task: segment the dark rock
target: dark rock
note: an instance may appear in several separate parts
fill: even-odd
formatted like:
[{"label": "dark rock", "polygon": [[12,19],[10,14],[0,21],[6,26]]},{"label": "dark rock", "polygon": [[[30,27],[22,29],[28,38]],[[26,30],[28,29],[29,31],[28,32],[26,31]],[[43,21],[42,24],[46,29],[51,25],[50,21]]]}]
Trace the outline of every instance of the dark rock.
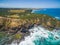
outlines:
[{"label": "dark rock", "polygon": [[32,24],[28,26],[28,29],[32,29],[30,28],[34,27],[34,24]]},{"label": "dark rock", "polygon": [[10,29],[15,30],[18,28],[16,27]]},{"label": "dark rock", "polygon": [[55,27],[56,30],[60,30],[60,27]]},{"label": "dark rock", "polygon": [[0,25],[0,28],[4,27],[2,26],[4,25]]},{"label": "dark rock", "polygon": [[24,28],[22,28],[21,32],[24,33],[28,32],[29,31]]}]

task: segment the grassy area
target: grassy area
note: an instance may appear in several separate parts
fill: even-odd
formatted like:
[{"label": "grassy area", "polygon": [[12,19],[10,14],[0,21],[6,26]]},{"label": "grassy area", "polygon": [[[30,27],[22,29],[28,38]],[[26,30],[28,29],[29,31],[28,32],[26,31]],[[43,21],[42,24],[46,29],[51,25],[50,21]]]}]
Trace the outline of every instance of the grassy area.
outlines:
[{"label": "grassy area", "polygon": [[0,39],[4,38],[7,34],[3,32],[0,32]]},{"label": "grassy area", "polygon": [[20,34],[15,34],[14,38],[15,36],[15,39],[20,39],[22,35]]},{"label": "grassy area", "polygon": [[[27,13],[31,13],[32,10],[30,9],[24,9],[12,8],[0,8],[0,16],[6,16],[10,15],[19,14],[19,15],[23,13],[23,14]],[[9,11],[13,10],[12,11],[12,12]],[[24,10],[24,11],[23,12],[23,10]],[[19,13],[18,14],[18,12],[19,12]]]},{"label": "grassy area", "polygon": [[[34,24],[36,23],[39,22],[41,25],[47,26],[48,25],[48,26],[51,26],[54,27],[54,26],[60,27],[59,25],[60,25],[60,21],[58,22],[58,20],[50,16],[46,15],[46,14],[35,14],[35,13],[31,13],[32,10],[29,10],[29,9],[27,10],[24,9],[25,11],[20,13],[20,11],[19,10],[23,11],[21,9],[3,9],[4,8],[0,9],[0,16],[8,17],[7,20],[3,21],[4,25],[6,25],[9,26],[9,24],[11,24],[12,22],[15,22],[13,24],[16,23],[16,26],[18,24],[17,22],[19,22],[19,24],[21,24],[21,25],[24,24],[24,22],[26,22],[26,23],[31,23]],[[8,18],[11,18],[11,20],[9,21],[9,19]],[[17,19],[17,20],[14,21],[13,19]],[[12,10],[12,12],[9,12],[10,10]],[[17,21],[18,19],[21,19],[21,20]],[[13,21],[11,21],[12,19]],[[23,21],[25,21],[23,22]],[[19,12],[19,13],[18,12]],[[6,22],[6,23],[5,23]],[[48,23],[49,22],[49,23]]]}]

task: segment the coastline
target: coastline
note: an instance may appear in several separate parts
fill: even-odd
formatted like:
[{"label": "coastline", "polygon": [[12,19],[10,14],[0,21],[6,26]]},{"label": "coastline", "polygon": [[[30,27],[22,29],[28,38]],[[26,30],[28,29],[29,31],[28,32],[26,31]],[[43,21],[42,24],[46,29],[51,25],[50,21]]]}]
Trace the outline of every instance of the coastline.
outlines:
[{"label": "coastline", "polygon": [[[7,34],[10,34],[12,36],[12,35],[15,35],[14,37],[15,39],[19,39],[20,38],[21,40],[19,42],[24,39],[25,36],[29,36],[29,34],[30,32],[29,32],[29,29],[30,29],[35,26],[42,25],[44,28],[48,29],[49,31],[53,31],[53,29],[57,29],[57,30],[59,29],[60,30],[60,21],[55,18],[52,17],[44,14],[35,14],[35,13],[32,13],[30,12],[28,13],[27,12],[26,13],[23,11],[23,13],[21,14],[20,12],[19,14],[15,14],[15,13],[18,13],[13,10],[13,15],[10,14],[10,15],[6,15],[6,16],[0,16],[0,27],[1,29],[0,30],[1,32],[6,32]],[[21,11],[21,10],[18,10],[18,11]],[[21,36],[21,39],[20,36]],[[17,35],[19,35],[17,36]],[[11,13],[11,12],[10,13]],[[22,34],[21,33],[22,33]],[[20,35],[21,34],[21,35]],[[22,35],[22,36],[21,36]]]},{"label": "coastline", "polygon": [[[56,18],[57,20],[60,20],[60,16],[59,16],[60,15],[60,8],[42,8],[42,9],[39,9],[39,10],[37,9],[37,10],[33,10],[32,13],[36,13],[36,14],[45,14],[46,15],[52,16],[53,18]],[[57,17],[57,18],[56,18]]]}]

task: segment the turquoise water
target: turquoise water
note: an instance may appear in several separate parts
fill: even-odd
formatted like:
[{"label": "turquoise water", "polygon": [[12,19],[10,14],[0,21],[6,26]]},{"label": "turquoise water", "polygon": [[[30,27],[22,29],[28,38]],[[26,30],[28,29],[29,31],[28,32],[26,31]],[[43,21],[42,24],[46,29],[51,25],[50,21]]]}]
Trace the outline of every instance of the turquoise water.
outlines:
[{"label": "turquoise water", "polygon": [[[26,37],[24,37],[25,39],[20,42],[19,45],[60,45],[60,30],[55,30],[55,29],[52,31],[50,31],[40,26],[36,26],[38,27],[34,27],[31,29],[29,29],[30,33],[30,35]],[[55,18],[60,19],[60,8],[55,9],[57,8],[54,9],[52,8],[50,8],[46,9],[34,10],[31,12],[41,14],[46,14]],[[17,43],[12,42],[11,45],[17,45]]]},{"label": "turquoise water", "polygon": [[54,17],[58,19],[60,19],[60,8],[42,8],[44,9],[35,10],[31,11],[34,13],[41,14],[46,14],[50,16]]},{"label": "turquoise water", "polygon": [[[24,40],[19,43],[19,45],[60,45],[60,30],[56,30],[50,31],[40,26],[36,26],[38,27],[35,27],[29,30],[30,31],[30,35],[26,37],[25,38]],[[17,45],[17,43],[13,43],[10,45]]]}]

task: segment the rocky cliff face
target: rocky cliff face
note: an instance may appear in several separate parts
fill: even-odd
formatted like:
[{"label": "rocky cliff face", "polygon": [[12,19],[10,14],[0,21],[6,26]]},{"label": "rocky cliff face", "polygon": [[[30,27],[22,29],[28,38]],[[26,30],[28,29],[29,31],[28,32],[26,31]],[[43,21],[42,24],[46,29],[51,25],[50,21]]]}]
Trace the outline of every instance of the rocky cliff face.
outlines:
[{"label": "rocky cliff face", "polygon": [[[41,25],[46,28],[52,30],[55,28],[57,29],[60,28],[60,21],[59,21],[54,18],[50,17],[46,15],[36,15],[38,16],[34,15],[28,15],[27,17],[25,16],[21,17],[20,15],[21,18],[16,18],[12,17],[14,18],[6,17],[1,17],[0,15],[0,31],[5,31],[11,33],[17,33],[15,32],[20,31],[24,33],[28,32],[28,29],[33,27],[34,26]],[[18,16],[17,15],[17,17],[18,17]]]}]

